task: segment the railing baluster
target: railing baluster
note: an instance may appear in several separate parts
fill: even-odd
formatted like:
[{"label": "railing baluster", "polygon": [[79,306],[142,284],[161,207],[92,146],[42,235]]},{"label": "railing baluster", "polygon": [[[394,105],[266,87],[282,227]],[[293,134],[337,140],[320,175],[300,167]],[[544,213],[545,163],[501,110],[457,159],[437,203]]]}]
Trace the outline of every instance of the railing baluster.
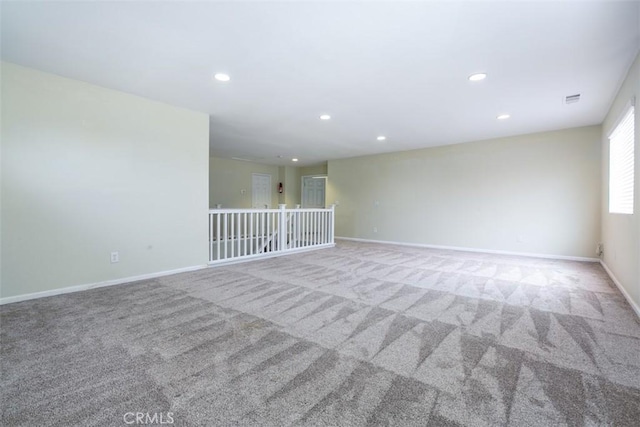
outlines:
[{"label": "railing baluster", "polygon": [[250,214],[250,219],[249,223],[250,227],[249,238],[251,239],[250,242],[250,246],[249,250],[251,255],[255,254],[254,253],[254,214],[252,211]]},{"label": "railing baluster", "polygon": [[327,243],[327,212],[322,212],[322,243],[323,245]]},{"label": "railing baluster", "polygon": [[299,229],[298,222],[299,224],[299,220],[298,218],[299,214],[297,211],[292,213],[293,219],[293,227],[292,244],[289,246],[293,248],[297,248],[298,240],[298,233]]},{"label": "railing baluster", "polygon": [[234,239],[235,233],[234,226],[235,214],[231,212],[230,217],[230,228],[229,226],[230,236],[229,240],[230,242],[230,250],[231,258],[234,258]]},{"label": "railing baluster", "polygon": [[306,214],[307,218],[307,222],[306,229],[307,229],[306,234],[306,240],[307,246],[310,246],[311,241],[312,221],[312,215],[310,211],[309,210]]},{"label": "railing baluster", "polygon": [[272,212],[271,214],[271,218],[270,222],[271,228],[269,236],[270,247],[270,251],[275,251],[277,248],[276,236],[275,236],[278,230],[277,229],[277,220],[276,222],[277,213]]},{"label": "railing baluster", "polygon": [[274,247],[273,240],[273,235],[274,231],[273,226],[273,213],[269,212],[267,214],[267,220],[268,226],[267,224],[266,242],[267,252],[272,252]]},{"label": "railing baluster", "polygon": [[318,224],[316,221],[316,212],[311,212],[311,220],[312,224],[311,229],[311,246],[315,246],[316,242],[316,231]]},{"label": "railing baluster", "polygon": [[324,221],[325,225],[324,232],[324,242],[325,244],[328,243],[328,222],[329,218],[328,212],[325,211],[324,214]]},{"label": "railing baluster", "polygon": [[300,212],[300,215],[302,215],[302,232],[300,236],[300,247],[304,247],[308,244],[306,242],[307,240],[307,235],[306,237],[307,229],[307,213],[305,212]]},{"label": "railing baluster", "polygon": [[324,210],[322,214],[323,216],[323,244],[326,244],[327,242],[326,236],[327,226],[327,212],[325,211]]},{"label": "railing baluster", "polygon": [[308,212],[307,213],[307,246],[310,246],[312,241],[312,212],[310,211]]},{"label": "railing baluster", "polygon": [[313,215],[314,215],[314,244],[316,245],[318,244],[319,234],[318,236],[319,224],[319,212],[315,211]]},{"label": "railing baluster", "polygon": [[285,243],[287,244],[287,248],[292,248],[293,236],[293,214],[289,212],[288,219],[288,230],[287,239]]},{"label": "railing baluster", "polygon": [[334,243],[335,223],[335,205],[331,205],[330,220],[330,225],[329,229],[330,235],[330,239],[329,243],[333,244]]},{"label": "railing baluster", "polygon": [[212,261],[213,251],[213,214],[209,212],[209,261]]},{"label": "railing baluster", "polygon": [[220,260],[220,230],[221,214],[219,213],[215,215],[216,217],[216,247],[217,245],[216,254],[216,260]]},{"label": "railing baluster", "polygon": [[226,259],[228,254],[227,242],[228,230],[228,217],[226,212],[224,215],[224,237],[223,241],[224,247],[224,259]]},{"label": "railing baluster", "polygon": [[243,245],[244,250],[243,251],[243,255],[247,256],[247,212],[245,212],[243,216],[244,221],[243,224],[243,230],[244,234]]},{"label": "railing baluster", "polygon": [[266,230],[265,237],[266,241],[265,246],[268,249],[265,249],[266,252],[270,252],[271,240],[271,234],[270,227],[272,215],[271,213],[267,212],[266,215]]},{"label": "railing baluster", "polygon": [[261,238],[260,251],[258,252],[263,253],[264,251],[264,244],[265,236],[264,232],[265,222],[265,214],[264,212],[260,215],[261,223]]},{"label": "railing baluster", "polygon": [[308,233],[308,240],[309,246],[313,246],[313,212],[311,211],[309,212],[308,213],[309,222]]},{"label": "railing baluster", "polygon": [[264,252],[268,252],[269,238],[269,219],[270,215],[267,211],[264,215],[265,215],[265,224],[263,250]]},{"label": "railing baluster", "polygon": [[327,212],[322,212],[322,243],[325,244],[327,243]]},{"label": "railing baluster", "polygon": [[236,241],[237,255],[238,257],[242,256],[241,249],[241,235],[242,237],[241,230],[241,219],[242,213],[238,213],[237,215],[236,230],[237,230],[236,237]]},{"label": "railing baluster", "polygon": [[303,213],[304,217],[304,225],[303,242],[303,246],[308,246],[308,233],[309,229],[308,225],[309,221],[309,212],[305,212]]}]

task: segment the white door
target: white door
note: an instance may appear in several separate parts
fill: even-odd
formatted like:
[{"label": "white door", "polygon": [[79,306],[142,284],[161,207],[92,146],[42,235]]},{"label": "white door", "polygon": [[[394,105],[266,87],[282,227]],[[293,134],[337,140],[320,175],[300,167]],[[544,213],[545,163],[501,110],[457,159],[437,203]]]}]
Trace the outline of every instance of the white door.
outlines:
[{"label": "white door", "polygon": [[270,208],[271,202],[271,175],[261,174],[252,174],[252,207],[262,209],[266,208]]},{"label": "white door", "polygon": [[325,195],[326,177],[303,177],[302,190],[302,208],[325,208]]}]

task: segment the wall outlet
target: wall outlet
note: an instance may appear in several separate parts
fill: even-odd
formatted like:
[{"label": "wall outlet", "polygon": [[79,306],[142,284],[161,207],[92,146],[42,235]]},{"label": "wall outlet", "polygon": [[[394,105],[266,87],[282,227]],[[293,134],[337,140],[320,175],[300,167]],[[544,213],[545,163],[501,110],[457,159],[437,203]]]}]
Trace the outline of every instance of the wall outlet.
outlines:
[{"label": "wall outlet", "polygon": [[596,248],[596,255],[598,256],[602,256],[604,252],[604,247],[603,243],[599,243]]},{"label": "wall outlet", "polygon": [[112,252],[110,257],[111,263],[118,263],[119,261],[119,252]]},{"label": "wall outlet", "polygon": [[377,233],[378,231],[377,227],[373,227],[373,233]]}]

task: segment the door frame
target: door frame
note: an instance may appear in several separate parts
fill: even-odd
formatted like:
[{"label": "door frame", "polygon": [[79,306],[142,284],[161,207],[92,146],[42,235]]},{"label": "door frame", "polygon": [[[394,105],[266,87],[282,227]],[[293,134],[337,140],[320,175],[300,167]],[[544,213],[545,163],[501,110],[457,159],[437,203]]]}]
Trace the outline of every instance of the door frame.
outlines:
[{"label": "door frame", "polygon": [[301,200],[300,198],[301,204],[301,208],[305,208],[304,203],[304,182],[305,178],[309,178],[324,179],[325,183],[325,193],[324,208],[326,208],[327,204],[327,193],[326,195],[327,189],[328,175],[326,174],[314,174],[312,175],[307,175],[301,176]]},{"label": "door frame", "polygon": [[252,178],[252,186],[251,184],[252,192],[252,196],[251,207],[254,209],[264,209],[264,207],[255,208],[254,198],[255,194],[254,188],[253,177],[256,176],[268,177],[269,179],[269,199],[268,208],[270,208],[273,200],[272,187],[271,188],[272,182],[272,178],[271,174],[259,173],[253,173],[251,174]]}]

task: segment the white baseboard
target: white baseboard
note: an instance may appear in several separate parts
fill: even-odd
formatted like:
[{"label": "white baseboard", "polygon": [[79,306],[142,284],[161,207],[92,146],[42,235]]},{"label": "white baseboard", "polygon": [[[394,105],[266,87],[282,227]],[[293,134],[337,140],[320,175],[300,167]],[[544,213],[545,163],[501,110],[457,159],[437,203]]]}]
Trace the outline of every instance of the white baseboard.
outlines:
[{"label": "white baseboard", "polygon": [[639,318],[640,316],[640,308],[633,300],[629,294],[607,265],[605,264],[603,260],[600,260],[600,263],[619,290],[625,298],[634,311]]},{"label": "white baseboard", "polygon": [[585,262],[600,262],[599,258],[580,257],[572,256],[542,254],[518,252],[484,249],[461,247],[447,246],[424,244],[389,241],[344,237],[340,237],[336,236],[335,239],[372,243],[388,244],[424,248],[450,250],[494,254],[516,256],[522,256],[549,259],[567,260]]},{"label": "white baseboard", "polygon": [[0,298],[0,305],[8,304],[23,301],[40,298],[81,291],[103,287],[123,284],[143,280],[165,276],[207,268],[207,265],[194,266],[171,270],[123,278],[88,284],[79,285],[26,294],[8,297]]},{"label": "white baseboard", "polygon": [[335,244],[322,245],[276,253],[272,255],[262,255],[259,257],[250,257],[243,259],[237,259],[227,262],[214,263],[205,265],[201,265],[135,276],[88,284],[79,285],[20,295],[0,298],[0,305],[14,303],[34,299],[76,292],[103,287],[117,285],[176,274],[193,271],[216,266],[227,265],[255,260],[311,251],[324,248],[334,247]]}]

